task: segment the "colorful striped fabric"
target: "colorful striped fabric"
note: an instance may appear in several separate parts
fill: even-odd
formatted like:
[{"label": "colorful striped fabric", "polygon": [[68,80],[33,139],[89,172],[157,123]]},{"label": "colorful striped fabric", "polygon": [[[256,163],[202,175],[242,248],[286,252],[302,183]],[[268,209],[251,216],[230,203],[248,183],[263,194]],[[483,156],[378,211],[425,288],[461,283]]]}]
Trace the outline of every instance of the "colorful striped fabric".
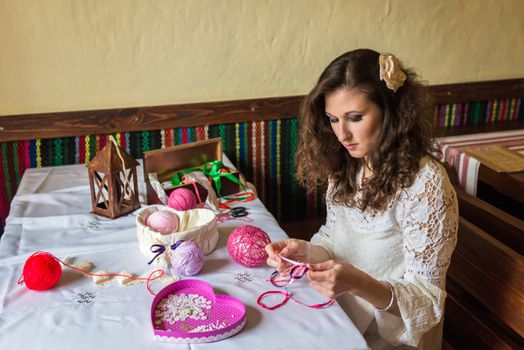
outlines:
[{"label": "colorful striped fabric", "polygon": [[[321,193],[306,195],[306,191],[299,187],[295,179],[295,163],[294,156],[297,140],[298,122],[297,118],[279,120],[250,122],[151,131],[118,133],[113,135],[122,147],[135,158],[142,158],[145,151],[217,137],[221,137],[223,141],[223,150],[231,160],[257,188],[259,196],[269,210],[281,221],[298,220],[310,215],[320,215],[324,209],[321,203]],[[15,194],[22,175],[27,168],[88,163],[108,141],[108,135],[87,135],[79,137],[44,139],[0,143],[1,150],[0,155],[3,170],[0,174],[0,217],[4,223],[9,211],[9,203]]]},{"label": "colorful striped fabric", "polygon": [[[323,196],[319,191],[308,195],[304,189],[300,188],[295,179],[295,162],[294,157],[297,140],[298,118],[278,120],[236,123],[149,131],[118,133],[114,135],[122,147],[135,158],[141,158],[145,151],[217,137],[221,137],[223,141],[223,150],[232,161],[257,188],[260,197],[268,209],[279,221],[290,221],[313,217],[324,213]],[[87,135],[79,137],[40,139],[0,143],[0,160],[2,168],[0,175],[0,230],[9,212],[9,203],[15,194],[22,175],[27,168],[73,164],[88,163],[107,142],[109,135]],[[524,107],[521,97],[508,99],[470,102],[466,103],[437,105],[434,112],[434,122],[436,127],[444,127],[478,125],[509,120],[524,120]]]},{"label": "colorful striped fabric", "polygon": [[509,131],[494,132],[444,137],[437,139],[442,154],[441,161],[445,162],[452,166],[457,172],[459,182],[464,191],[476,196],[477,188],[478,171],[480,163],[477,159],[461,151],[462,147],[499,145],[514,151],[524,154],[524,130],[511,130]]},{"label": "colorful striped fabric", "polygon": [[521,97],[484,101],[477,101],[464,103],[436,105],[434,112],[434,125],[438,127],[449,127],[474,126],[491,123],[518,120],[524,121],[524,108]]}]

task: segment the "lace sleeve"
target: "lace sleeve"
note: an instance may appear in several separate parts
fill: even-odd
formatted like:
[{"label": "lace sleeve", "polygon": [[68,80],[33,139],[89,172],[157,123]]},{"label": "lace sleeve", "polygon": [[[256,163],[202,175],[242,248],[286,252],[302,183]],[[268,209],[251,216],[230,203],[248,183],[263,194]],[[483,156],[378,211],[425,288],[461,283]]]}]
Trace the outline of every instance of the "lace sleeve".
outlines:
[{"label": "lace sleeve", "polygon": [[455,191],[440,164],[430,160],[411,188],[407,190],[404,198],[400,200],[399,221],[403,237],[403,248],[405,260],[405,272],[402,279],[389,281],[393,286],[396,302],[400,311],[401,318],[387,312],[374,311],[380,335],[393,344],[406,344],[417,347],[422,335],[442,321],[446,296],[445,287],[445,277],[457,239],[458,221],[458,205]]},{"label": "lace sleeve", "polygon": [[334,256],[333,251],[333,241],[332,236],[334,231],[335,221],[335,210],[334,205],[331,200],[331,196],[332,186],[330,182],[326,194],[326,220],[325,224],[321,226],[318,232],[311,238],[310,243],[321,246],[327,251],[331,260]]}]

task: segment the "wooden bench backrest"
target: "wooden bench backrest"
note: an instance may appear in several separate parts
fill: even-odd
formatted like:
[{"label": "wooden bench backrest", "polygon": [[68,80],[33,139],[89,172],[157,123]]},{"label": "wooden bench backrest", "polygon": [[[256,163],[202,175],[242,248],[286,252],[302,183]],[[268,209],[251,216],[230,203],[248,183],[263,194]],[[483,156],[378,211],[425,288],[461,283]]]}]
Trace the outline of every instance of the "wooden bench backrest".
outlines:
[{"label": "wooden bench backrest", "polygon": [[514,217],[502,210],[478,198],[467,193],[459,188],[456,188],[459,204],[459,210],[460,216],[472,223],[513,250],[521,255],[524,255],[524,221]]},{"label": "wooden bench backrest", "polygon": [[508,247],[478,227],[461,217],[459,227],[458,243],[448,273],[449,278],[455,282],[519,335],[524,338],[524,257]]}]

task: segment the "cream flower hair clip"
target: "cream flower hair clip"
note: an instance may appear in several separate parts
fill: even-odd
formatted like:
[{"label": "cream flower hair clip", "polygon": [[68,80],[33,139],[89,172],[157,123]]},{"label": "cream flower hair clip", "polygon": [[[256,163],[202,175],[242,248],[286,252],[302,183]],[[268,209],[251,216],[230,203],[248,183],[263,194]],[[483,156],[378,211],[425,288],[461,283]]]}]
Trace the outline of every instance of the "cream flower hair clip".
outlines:
[{"label": "cream flower hair clip", "polygon": [[388,88],[396,92],[399,87],[403,86],[404,82],[407,77],[405,73],[402,69],[401,65],[399,61],[394,55],[390,54],[380,54],[379,58],[380,74],[380,80],[384,80]]}]

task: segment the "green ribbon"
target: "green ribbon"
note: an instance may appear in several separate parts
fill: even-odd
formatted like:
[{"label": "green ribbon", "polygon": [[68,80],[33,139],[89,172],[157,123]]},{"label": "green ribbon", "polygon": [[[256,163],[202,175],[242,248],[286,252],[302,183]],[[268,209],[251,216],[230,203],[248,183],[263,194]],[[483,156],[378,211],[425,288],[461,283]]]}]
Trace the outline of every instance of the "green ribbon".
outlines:
[{"label": "green ribbon", "polygon": [[189,168],[176,173],[172,178],[171,176],[171,181],[172,185],[176,186],[180,186],[182,183],[182,176],[186,174],[191,172],[198,171],[202,172],[202,169],[200,168]]},{"label": "green ribbon", "polygon": [[220,197],[221,185],[221,178],[226,178],[233,182],[237,184],[244,190],[246,190],[246,185],[240,181],[237,177],[230,173],[223,173],[219,170],[226,167],[224,165],[220,160],[216,160],[203,164],[202,168],[190,168],[176,173],[171,179],[171,183],[175,186],[181,185],[181,180],[182,176],[188,173],[195,171],[201,171],[206,177],[211,178],[215,186],[216,191],[218,197]]}]

